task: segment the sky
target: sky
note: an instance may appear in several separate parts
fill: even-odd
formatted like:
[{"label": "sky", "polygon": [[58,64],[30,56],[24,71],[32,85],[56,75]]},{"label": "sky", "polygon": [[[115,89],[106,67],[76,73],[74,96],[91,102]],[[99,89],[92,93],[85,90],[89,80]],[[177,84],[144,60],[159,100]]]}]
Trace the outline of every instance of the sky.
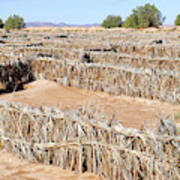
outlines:
[{"label": "sky", "polygon": [[147,3],[153,4],[161,11],[162,15],[167,17],[164,24],[173,25],[177,14],[180,14],[180,0],[89,0],[91,1],[83,0],[0,0],[0,18],[6,20],[10,15],[15,14],[22,16],[26,22],[50,22],[57,23],[64,22],[70,24],[85,24],[102,23],[103,19],[105,19],[107,15],[111,14],[114,15],[120,15],[124,20],[127,16],[131,14],[132,10],[138,6],[143,5]]}]

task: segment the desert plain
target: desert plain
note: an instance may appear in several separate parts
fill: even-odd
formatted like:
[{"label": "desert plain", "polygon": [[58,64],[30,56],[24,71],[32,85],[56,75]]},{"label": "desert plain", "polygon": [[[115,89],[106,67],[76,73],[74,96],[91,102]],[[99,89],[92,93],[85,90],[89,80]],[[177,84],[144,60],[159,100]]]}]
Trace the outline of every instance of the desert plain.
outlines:
[{"label": "desert plain", "polygon": [[173,27],[153,28],[138,30],[118,28],[112,29],[105,29],[97,27],[87,28],[27,28],[20,31],[6,32],[0,32],[0,114],[0,140],[1,144],[0,165],[0,179],[64,179],[161,179],[178,179],[180,175],[179,137],[180,119],[180,29]]}]

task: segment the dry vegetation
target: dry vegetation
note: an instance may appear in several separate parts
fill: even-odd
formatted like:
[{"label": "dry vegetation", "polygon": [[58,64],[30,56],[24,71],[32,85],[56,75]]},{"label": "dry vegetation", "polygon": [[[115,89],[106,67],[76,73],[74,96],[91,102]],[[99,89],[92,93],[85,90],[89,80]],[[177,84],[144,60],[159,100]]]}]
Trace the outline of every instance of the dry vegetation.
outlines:
[{"label": "dry vegetation", "polygon": [[69,111],[63,112],[58,109],[54,109],[45,107],[38,109],[11,103],[2,102],[0,106],[1,118],[1,142],[7,150],[15,152],[19,155],[32,161],[48,164],[54,164],[59,166],[64,169],[69,169],[79,173],[86,172],[96,173],[104,177],[109,177],[113,179],[129,179],[138,178],[149,179],[149,177],[160,179],[162,175],[170,179],[179,179],[179,148],[180,142],[177,136],[177,130],[175,125],[163,117],[159,117],[160,121],[159,127],[154,132],[147,130],[139,130],[124,128],[116,121],[113,118],[109,121],[95,110],[91,110],[87,107],[83,107],[77,111]]},{"label": "dry vegetation", "polygon": [[[1,79],[1,87],[6,90],[9,82],[13,82],[11,89],[16,90],[17,84],[22,86],[26,83],[33,79],[29,75],[37,80],[42,79],[50,80],[62,85],[86,89],[92,91],[104,92],[115,95],[122,95],[139,98],[143,98],[180,105],[180,31],[173,29],[156,29],[137,31],[120,29],[110,30],[98,29],[94,28],[88,29],[84,28],[78,29],[59,28],[47,29],[26,29],[23,31],[0,35],[2,41],[0,45]],[[19,156],[34,162],[57,165],[63,169],[74,171],[78,173],[83,173],[85,172],[97,174],[102,178],[126,180],[135,179],[169,179],[176,180],[180,179],[180,140],[179,131],[175,122],[179,122],[179,111],[169,117],[158,115],[159,123],[155,129],[147,129],[145,126],[140,129],[125,128],[114,116],[111,119],[90,106],[82,106],[79,110],[75,109],[63,110],[57,107],[55,108],[43,106],[38,108],[16,103],[12,101],[5,102],[0,100],[0,136],[2,147],[9,151],[15,152]],[[26,70],[20,69],[20,73],[10,73],[18,70],[19,64],[19,60],[27,66]],[[21,80],[20,82],[15,79]]]}]

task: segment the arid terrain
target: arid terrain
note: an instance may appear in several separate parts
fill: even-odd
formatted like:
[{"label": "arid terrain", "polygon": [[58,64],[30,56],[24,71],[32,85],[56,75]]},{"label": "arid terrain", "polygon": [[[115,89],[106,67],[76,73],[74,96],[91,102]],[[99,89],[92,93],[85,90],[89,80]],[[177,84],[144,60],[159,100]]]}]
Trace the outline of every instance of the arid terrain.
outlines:
[{"label": "arid terrain", "polygon": [[[70,87],[65,87],[53,82],[45,80],[40,80],[24,86],[25,90],[12,93],[0,96],[0,99],[3,100],[17,102],[39,107],[44,106],[54,107],[58,107],[63,110],[77,109],[83,106],[88,105],[96,107],[102,110],[103,114],[111,118],[114,112],[116,115],[116,119],[121,121],[122,125],[126,127],[131,127],[140,128],[143,123],[145,126],[153,128],[153,127],[157,122],[159,114],[163,113],[166,115],[171,115],[175,113],[180,111],[180,105],[173,105],[166,103],[162,103],[162,102],[122,96],[108,95],[107,93],[97,92],[90,92],[86,90]],[[176,123],[180,123],[179,119],[177,119]]]},{"label": "arid terrain", "polygon": [[[136,179],[148,177],[159,178],[163,175],[168,179],[176,179],[180,178],[179,161],[179,141],[180,105],[180,30],[176,28],[153,28],[142,30],[123,29],[106,30],[102,28],[44,28],[28,28],[21,31],[15,31],[10,33],[0,32],[0,123],[0,140],[2,149],[0,153],[0,179],[36,180],[61,179],[96,179],[100,178],[115,179]],[[162,170],[166,165],[166,172]],[[23,160],[17,157],[25,158]]]},{"label": "arid terrain", "polygon": [[51,166],[32,163],[30,163],[26,160],[20,159],[14,154],[13,153],[9,153],[1,149],[0,154],[0,180],[52,180],[50,179],[57,180],[96,180],[101,179],[96,176],[91,174],[76,174],[70,171],[66,171],[61,169],[60,168]]}]

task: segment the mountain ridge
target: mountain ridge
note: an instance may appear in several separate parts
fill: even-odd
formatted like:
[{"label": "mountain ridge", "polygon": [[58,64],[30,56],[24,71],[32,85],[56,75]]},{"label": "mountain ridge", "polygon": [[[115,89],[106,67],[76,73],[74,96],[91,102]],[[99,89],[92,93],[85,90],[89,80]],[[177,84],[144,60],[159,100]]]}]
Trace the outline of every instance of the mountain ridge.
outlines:
[{"label": "mountain ridge", "polygon": [[27,22],[25,23],[26,27],[39,27],[43,26],[58,27],[86,27],[97,26],[101,26],[101,25],[97,23],[91,24],[80,24],[82,25],[78,24],[68,24],[63,22],[59,23],[45,22],[40,22],[36,21],[38,22]]}]

